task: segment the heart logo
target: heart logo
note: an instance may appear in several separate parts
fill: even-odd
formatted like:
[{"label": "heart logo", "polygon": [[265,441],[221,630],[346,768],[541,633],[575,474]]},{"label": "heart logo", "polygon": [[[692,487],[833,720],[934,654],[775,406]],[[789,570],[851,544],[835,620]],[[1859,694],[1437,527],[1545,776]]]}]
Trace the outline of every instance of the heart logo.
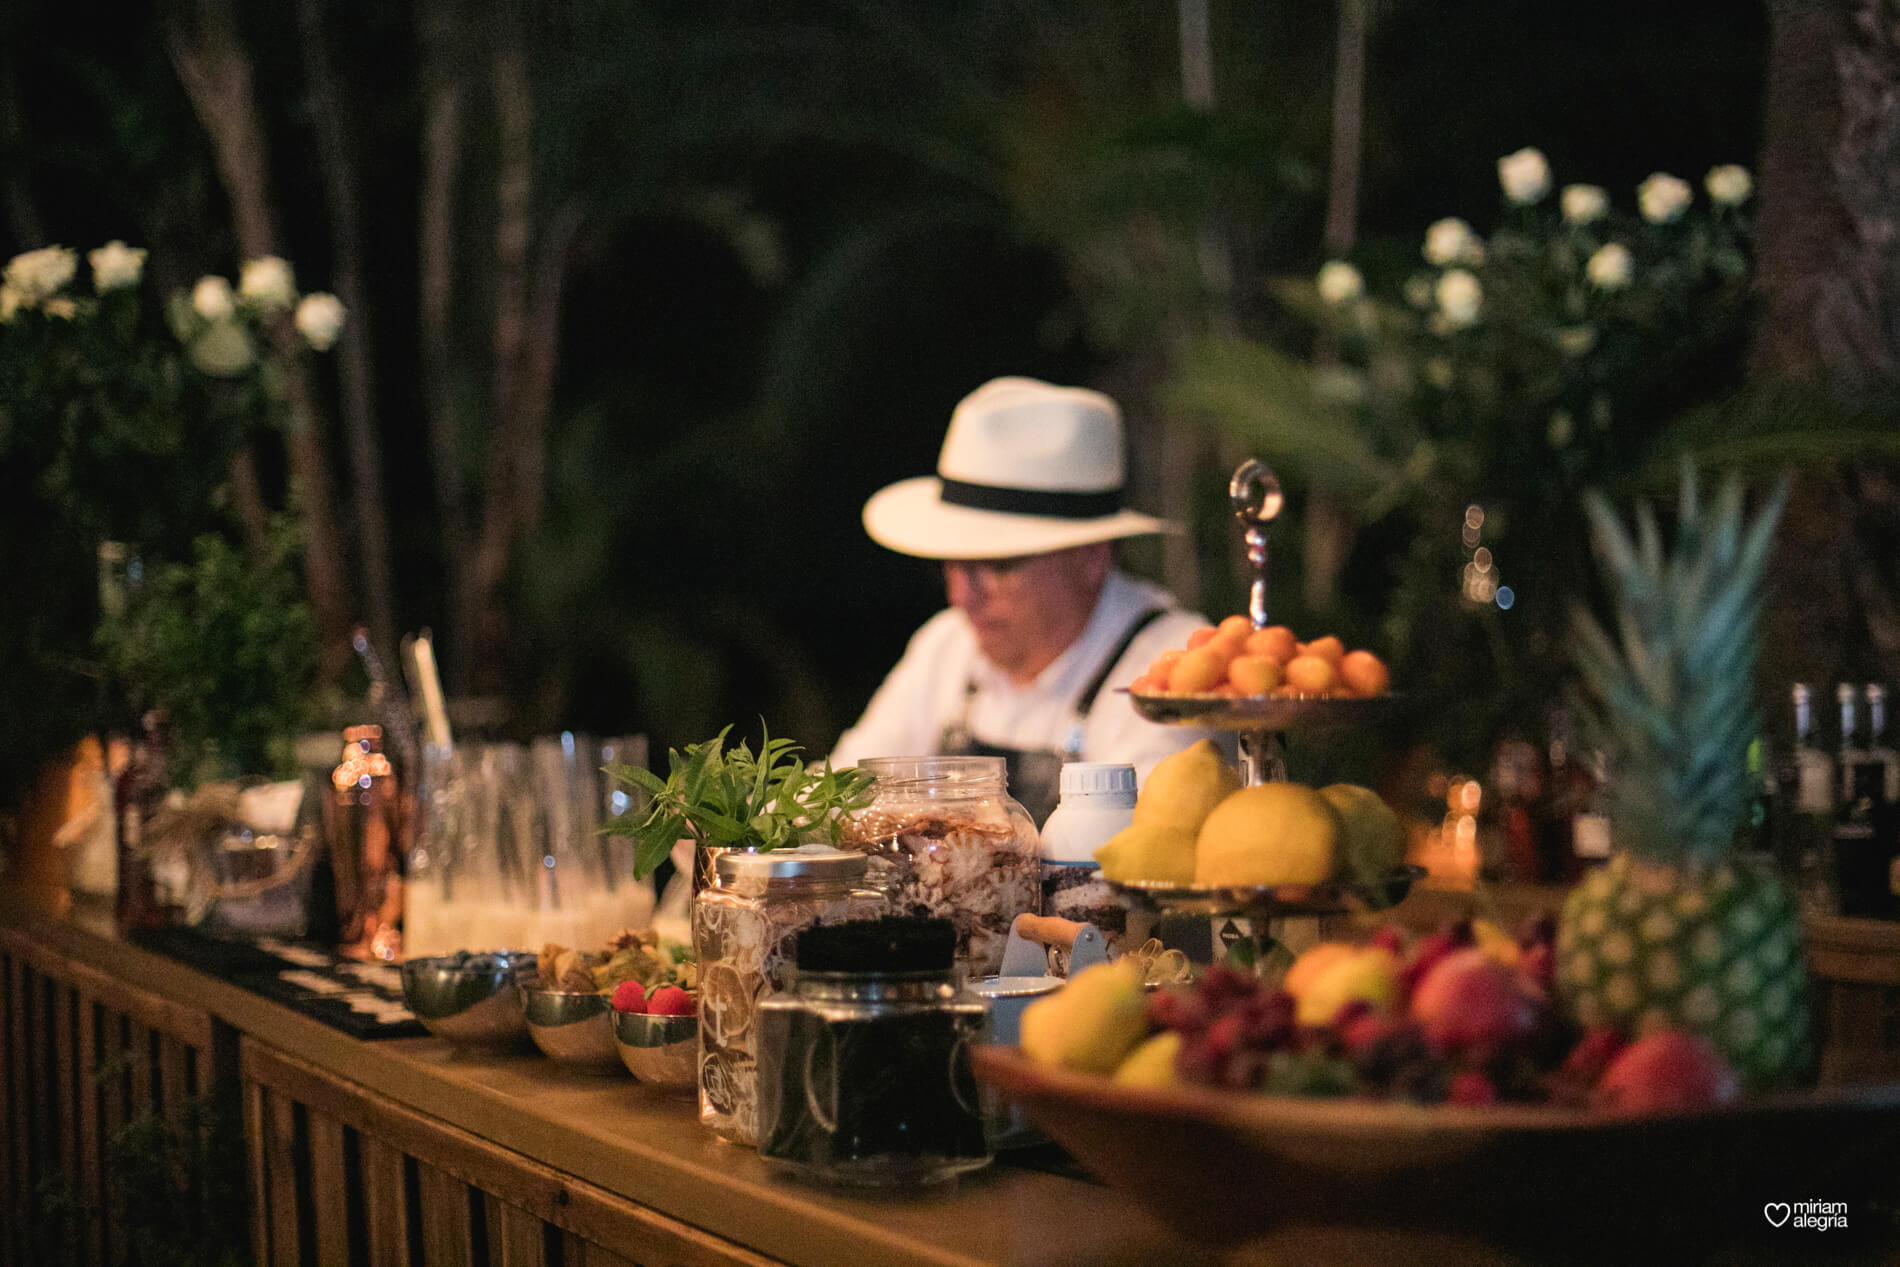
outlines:
[{"label": "heart logo", "polygon": [[1770,1202],[1763,1207],[1764,1217],[1774,1226],[1778,1228],[1784,1225],[1788,1220],[1791,1214],[1791,1208],[1789,1204],[1784,1202]]}]

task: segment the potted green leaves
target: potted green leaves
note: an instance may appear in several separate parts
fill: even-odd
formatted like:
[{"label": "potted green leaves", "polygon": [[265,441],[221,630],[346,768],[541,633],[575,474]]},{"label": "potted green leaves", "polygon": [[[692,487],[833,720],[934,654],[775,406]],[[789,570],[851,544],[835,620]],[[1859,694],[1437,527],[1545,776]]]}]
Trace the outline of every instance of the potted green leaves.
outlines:
[{"label": "potted green leaves", "polygon": [[665,779],[640,766],[608,767],[611,777],[644,790],[652,798],[646,808],[621,815],[602,828],[605,833],[631,838],[635,843],[635,876],[650,876],[681,839],[696,841],[695,888],[701,888],[712,858],[723,849],[771,850],[821,842],[838,844],[844,817],[871,804],[873,776],[852,766],[839,769],[809,765],[799,757],[800,748],[789,739],[772,739],[763,725],[757,754],[745,742],[726,748],[730,725],[710,740],[668,752],[669,769]]}]

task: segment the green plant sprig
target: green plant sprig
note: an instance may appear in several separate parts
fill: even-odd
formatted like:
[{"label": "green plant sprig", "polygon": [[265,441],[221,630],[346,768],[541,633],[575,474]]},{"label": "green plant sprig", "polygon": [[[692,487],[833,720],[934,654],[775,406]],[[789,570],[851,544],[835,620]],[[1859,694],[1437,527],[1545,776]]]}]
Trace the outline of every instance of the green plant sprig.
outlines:
[{"label": "green plant sprig", "polygon": [[727,750],[728,725],[711,740],[668,751],[668,775],[663,779],[645,767],[624,765],[605,768],[612,778],[645,790],[651,799],[645,810],[626,813],[604,825],[601,832],[635,841],[635,877],[650,876],[680,839],[691,838],[704,845],[745,846],[766,850],[793,847],[821,837],[835,845],[840,839],[844,816],[872,803],[874,777],[855,767],[809,767],[797,754],[802,750],[789,739],[772,739],[762,723],[760,747],[756,755],[744,741]]}]

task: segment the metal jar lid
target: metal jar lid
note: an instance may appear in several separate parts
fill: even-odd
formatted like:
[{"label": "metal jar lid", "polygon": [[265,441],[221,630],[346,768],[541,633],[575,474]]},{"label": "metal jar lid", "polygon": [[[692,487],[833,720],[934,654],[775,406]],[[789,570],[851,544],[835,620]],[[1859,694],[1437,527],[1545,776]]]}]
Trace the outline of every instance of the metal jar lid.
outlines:
[{"label": "metal jar lid", "polygon": [[807,845],[793,849],[764,851],[728,850],[717,857],[715,865],[718,877],[722,882],[744,879],[767,882],[796,878],[846,883],[863,878],[869,862],[864,854],[820,845]]}]

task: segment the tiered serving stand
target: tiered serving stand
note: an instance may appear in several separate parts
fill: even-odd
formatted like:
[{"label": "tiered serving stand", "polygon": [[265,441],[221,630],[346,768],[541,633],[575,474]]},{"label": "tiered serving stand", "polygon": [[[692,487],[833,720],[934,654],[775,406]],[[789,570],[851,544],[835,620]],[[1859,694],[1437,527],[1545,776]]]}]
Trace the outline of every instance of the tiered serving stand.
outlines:
[{"label": "tiered serving stand", "polygon": [[[1151,722],[1233,732],[1237,735],[1243,786],[1286,780],[1284,747],[1287,734],[1328,732],[1377,724],[1394,713],[1394,698],[1248,697],[1130,694],[1137,713]],[[1424,869],[1403,865],[1385,876],[1308,885],[1203,888],[1155,883],[1106,882],[1129,909],[1155,914],[1202,916],[1237,921],[1232,931],[1255,938],[1257,957],[1279,940],[1285,919],[1388,908],[1403,899]],[[1285,509],[1285,497],[1276,476],[1266,464],[1252,458],[1239,467],[1230,480],[1229,495],[1254,573],[1250,587],[1249,616],[1256,630],[1269,626],[1269,528]]]}]

